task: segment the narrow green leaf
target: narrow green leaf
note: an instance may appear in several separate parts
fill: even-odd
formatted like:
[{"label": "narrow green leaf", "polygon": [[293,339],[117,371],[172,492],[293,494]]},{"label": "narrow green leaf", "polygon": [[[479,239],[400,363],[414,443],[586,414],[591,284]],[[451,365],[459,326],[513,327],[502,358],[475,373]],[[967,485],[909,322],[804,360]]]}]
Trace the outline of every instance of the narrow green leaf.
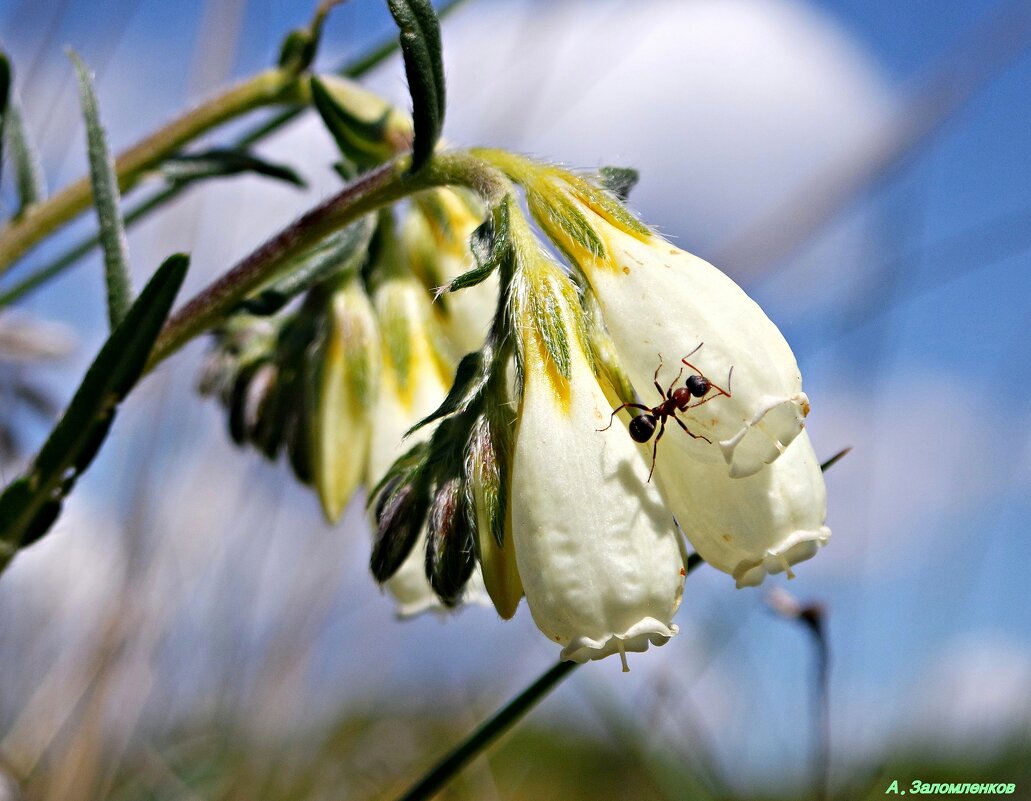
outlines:
[{"label": "narrow green leaf", "polygon": [[68,456],[80,447],[84,439],[83,430],[120,402],[139,378],[155,340],[166,318],[186,272],[189,257],[178,254],[168,258],[155,273],[122,321],[108,339],[89,369],[63,417],[42,448],[36,462],[36,470],[45,473],[56,471],[62,463],[75,461]]},{"label": "narrow green leaf", "polygon": [[30,206],[45,199],[47,192],[40,159],[37,151],[28,135],[19,106],[13,97],[8,100],[7,111],[5,115],[4,133],[9,156],[12,160],[15,173],[15,181],[19,202],[18,209],[14,216],[18,217]]},{"label": "narrow green leaf", "polygon": [[2,180],[3,168],[3,145],[4,139],[3,135],[7,114],[7,110],[10,97],[11,81],[11,69],[10,62],[6,54],[0,50],[0,180]]},{"label": "narrow green leaf", "polygon": [[411,171],[415,172],[426,163],[432,154],[442,129],[446,104],[444,75],[439,21],[429,0],[388,0],[388,6],[400,31],[400,42],[408,84],[413,103],[413,117],[415,133]]},{"label": "narrow green leaf", "polygon": [[839,451],[820,465],[821,471],[825,472],[848,454],[852,449],[852,445]]},{"label": "narrow green leaf", "polygon": [[611,192],[622,202],[626,202],[629,196],[630,191],[635,187],[639,180],[639,173],[636,169],[624,167],[605,166],[598,171],[599,184],[605,189]]},{"label": "narrow green leaf", "polygon": [[477,266],[453,279],[447,286],[445,291],[452,292],[479,284],[500,267],[513,251],[509,238],[508,219],[509,212],[507,203],[502,205],[474,230],[469,240],[470,250],[474,257]]},{"label": "narrow green leaf", "polygon": [[86,127],[91,185],[99,224],[101,244],[104,255],[109,321],[113,330],[125,316],[131,302],[132,292],[128,268],[128,257],[124,226],[119,208],[120,197],[113,157],[107,145],[106,136],[99,119],[99,110],[90,72],[78,55],[69,49],[68,54],[76,70]]},{"label": "narrow green leaf", "polygon": [[167,159],[161,165],[160,169],[165,178],[174,183],[185,182],[250,173],[280,180],[302,188],[306,187],[306,183],[300,175],[289,166],[268,161],[244,149],[236,148],[214,148],[197,153],[178,154]]},{"label": "narrow green leaf", "polygon": [[79,477],[89,466],[106,437],[118,405],[138,379],[185,276],[188,258],[177,254],[167,259],[155,274],[101,349],[72,399],[65,413],[44,444],[28,473],[10,484],[0,495],[0,572],[19,548],[43,536],[59,515],[63,501]]},{"label": "narrow green leaf", "polygon": [[450,390],[437,409],[414,425],[405,433],[406,437],[423,427],[442,418],[467,409],[485,380],[483,351],[466,354],[460,361]]},{"label": "narrow green leaf", "polygon": [[332,276],[356,269],[365,260],[376,226],[376,215],[368,215],[327,238],[289,265],[283,278],[244,303],[242,308],[253,314],[268,315],[276,312],[298,295]]},{"label": "narrow green leaf", "polygon": [[362,120],[342,105],[334,95],[331,87],[318,77],[313,77],[310,83],[313,102],[325,126],[333,138],[344,157],[350,161],[367,168],[385,162],[394,155],[394,151],[387,139],[387,130],[392,108],[385,104],[381,116],[371,120]]}]

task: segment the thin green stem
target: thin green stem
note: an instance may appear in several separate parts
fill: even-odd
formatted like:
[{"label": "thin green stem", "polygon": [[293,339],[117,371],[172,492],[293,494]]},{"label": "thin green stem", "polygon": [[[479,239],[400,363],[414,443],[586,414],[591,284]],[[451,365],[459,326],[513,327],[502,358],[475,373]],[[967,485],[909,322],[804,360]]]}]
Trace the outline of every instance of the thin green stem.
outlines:
[{"label": "thin green stem", "polygon": [[[115,168],[120,192],[126,192],[142,180],[147,171],[188,142],[212,128],[245,112],[261,106],[279,102],[288,102],[295,97],[298,84],[296,76],[286,70],[275,69],[262,72],[189,111],[122,153],[116,159]],[[45,201],[30,207],[19,217],[0,230],[0,275],[4,272],[26,252],[46,237],[85,211],[91,205],[92,195],[89,178],[85,177],[68,186]]]},{"label": "thin green stem", "polygon": [[[6,292],[0,295],[0,307],[9,305],[64,271],[90,253],[99,243],[99,237],[93,236],[76,244],[52,262],[42,267]],[[399,41],[396,37],[383,42],[355,60],[338,67],[333,71],[344,77],[356,79],[383,63],[399,49]],[[234,148],[246,148],[266,138],[295,119],[307,109],[308,105],[298,105],[275,114],[255,126],[235,140]],[[126,214],[124,221],[126,228],[172,200],[195,182],[182,182],[169,186]],[[438,10],[438,15],[441,19],[468,0],[447,0]],[[0,274],[4,273],[4,267],[0,265]]]},{"label": "thin green stem", "polygon": [[[99,245],[100,239],[99,232],[81,240],[52,262],[28,276],[0,295],[0,308],[14,303],[39,286],[60,274]],[[175,184],[157,193],[139,204],[125,214],[123,221],[126,228],[175,196],[181,190],[182,184]]]},{"label": "thin green stem", "polygon": [[398,801],[419,801],[430,798],[470,762],[527,713],[555,687],[578,667],[580,663],[564,661],[556,664],[486,722],[450,753],[402,796]]},{"label": "thin green stem", "polygon": [[[414,785],[400,797],[397,801],[420,801],[431,797],[477,756],[484,751],[502,734],[523,717],[540,701],[578,667],[580,663],[570,662],[559,662],[543,674],[531,685],[496,713],[432,768]],[[689,574],[705,561],[696,554],[690,554],[686,563],[686,573]]]},{"label": "thin green stem", "polygon": [[464,152],[457,151],[436,155],[415,174],[408,172],[410,157],[400,157],[361,176],[336,195],[308,212],[255,250],[183,307],[168,323],[156,344],[148,365],[151,369],[195,337],[218,323],[246,297],[277,278],[293,259],[312,247],[325,237],[366,214],[418,192],[438,186],[459,185],[474,190],[491,207],[511,190],[511,186],[497,170]]}]

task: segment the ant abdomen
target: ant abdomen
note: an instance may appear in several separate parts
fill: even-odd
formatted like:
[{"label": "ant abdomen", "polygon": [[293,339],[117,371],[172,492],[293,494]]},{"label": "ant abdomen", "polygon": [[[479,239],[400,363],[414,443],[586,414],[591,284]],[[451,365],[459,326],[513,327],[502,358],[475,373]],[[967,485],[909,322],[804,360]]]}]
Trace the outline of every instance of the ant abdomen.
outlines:
[{"label": "ant abdomen", "polygon": [[647,442],[654,433],[656,426],[656,418],[650,414],[646,413],[635,417],[629,422],[629,432],[631,436],[636,442],[641,443]]}]

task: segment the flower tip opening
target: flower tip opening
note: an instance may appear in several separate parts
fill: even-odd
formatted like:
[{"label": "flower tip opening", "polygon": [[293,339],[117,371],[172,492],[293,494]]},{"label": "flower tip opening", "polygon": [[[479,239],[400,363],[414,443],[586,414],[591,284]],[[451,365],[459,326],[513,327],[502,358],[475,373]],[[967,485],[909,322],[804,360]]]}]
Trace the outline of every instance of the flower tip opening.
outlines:
[{"label": "flower tip opening", "polygon": [[560,659],[564,661],[573,661],[581,664],[594,660],[599,660],[618,653],[625,673],[630,671],[626,656],[627,652],[640,653],[646,652],[651,644],[658,647],[663,645],[679,632],[679,627],[675,624],[667,625],[652,617],[647,617],[632,626],[624,634],[613,634],[605,638],[594,639],[584,636],[574,638],[561,652]]},{"label": "flower tip opening", "polygon": [[718,443],[729,469],[730,477],[743,478],[753,475],[778,458],[804,427],[804,421],[810,410],[810,405],[806,393],[799,393],[788,398],[770,398],[761,404],[753,418],[731,437]]},{"label": "flower tip opening", "polygon": [[760,586],[768,574],[785,573],[790,580],[795,577],[790,567],[811,558],[830,540],[831,530],[825,525],[814,531],[797,531],[791,534],[777,547],[768,550],[763,558],[756,562],[744,562],[733,571],[737,589]]}]

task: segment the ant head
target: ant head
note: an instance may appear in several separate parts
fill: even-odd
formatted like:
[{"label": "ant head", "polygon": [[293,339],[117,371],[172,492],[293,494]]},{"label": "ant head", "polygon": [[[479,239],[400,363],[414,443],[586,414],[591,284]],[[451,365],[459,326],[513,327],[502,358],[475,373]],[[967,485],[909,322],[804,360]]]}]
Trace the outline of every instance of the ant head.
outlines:
[{"label": "ant head", "polygon": [[648,413],[644,413],[630,420],[629,427],[629,431],[631,436],[636,442],[643,443],[648,441],[654,432],[656,425],[656,420],[654,416]]},{"label": "ant head", "polygon": [[703,376],[699,375],[691,375],[685,380],[686,388],[693,397],[698,398],[703,397],[712,387],[711,382]]}]

